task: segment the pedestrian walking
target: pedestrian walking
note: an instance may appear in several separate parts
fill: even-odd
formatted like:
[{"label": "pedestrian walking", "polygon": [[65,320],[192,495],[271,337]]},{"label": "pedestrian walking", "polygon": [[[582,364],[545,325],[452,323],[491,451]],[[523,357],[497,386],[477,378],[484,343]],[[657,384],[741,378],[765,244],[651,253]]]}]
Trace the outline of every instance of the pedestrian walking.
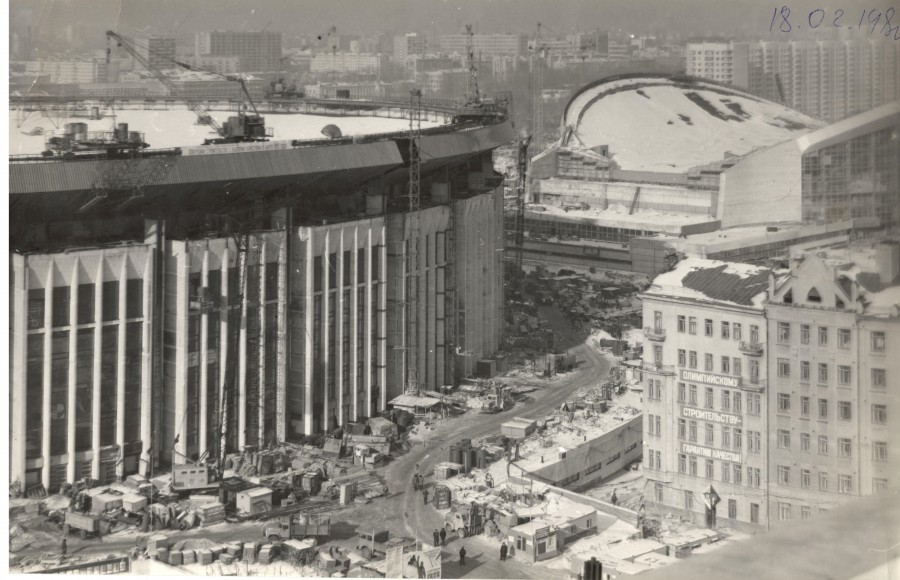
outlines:
[{"label": "pedestrian walking", "polygon": [[422,493],[423,491],[423,502],[426,506],[428,503],[428,492],[427,488],[423,488]]},{"label": "pedestrian walking", "polygon": [[67,541],[65,537],[64,537],[61,542],[61,554],[64,558],[67,554]]},{"label": "pedestrian walking", "polygon": [[508,550],[508,548],[504,541],[501,545],[500,550],[500,559],[501,561],[505,561],[507,556]]},{"label": "pedestrian walking", "polygon": [[434,547],[439,545],[440,537],[439,533],[437,529],[436,528],[433,532],[433,543]]},{"label": "pedestrian walking", "polygon": [[465,561],[466,551],[464,546],[460,548],[459,553],[460,561],[460,565],[463,566],[465,565]]},{"label": "pedestrian walking", "polygon": [[618,505],[618,500],[616,492],[615,488],[610,499],[610,503],[614,506]]},{"label": "pedestrian walking", "polygon": [[440,541],[440,545],[443,546],[445,545],[445,541],[447,533],[445,528],[441,528],[439,532]]}]

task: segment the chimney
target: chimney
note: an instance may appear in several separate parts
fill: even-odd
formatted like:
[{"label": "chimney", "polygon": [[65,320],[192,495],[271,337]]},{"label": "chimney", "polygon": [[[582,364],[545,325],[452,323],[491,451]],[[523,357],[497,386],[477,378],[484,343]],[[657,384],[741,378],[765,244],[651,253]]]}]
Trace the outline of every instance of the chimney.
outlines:
[{"label": "chimney", "polygon": [[875,258],[881,283],[885,285],[892,283],[900,272],[900,242],[894,240],[889,241],[884,241],[876,245],[876,253]]}]

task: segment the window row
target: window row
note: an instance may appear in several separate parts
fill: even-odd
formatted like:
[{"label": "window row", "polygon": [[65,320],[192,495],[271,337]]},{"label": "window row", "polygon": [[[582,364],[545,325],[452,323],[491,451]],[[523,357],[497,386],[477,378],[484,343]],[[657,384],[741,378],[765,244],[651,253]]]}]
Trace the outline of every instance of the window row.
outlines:
[{"label": "window row", "polygon": [[763,479],[761,475],[761,468],[746,466],[746,482],[744,475],[745,470],[743,464],[723,461],[719,461],[719,477],[716,476],[715,461],[711,459],[702,459],[703,470],[702,474],[698,471],[702,460],[695,455],[678,454],[678,472],[682,474],[730,483],[758,488],[762,486]]},{"label": "window row", "polygon": [[[883,462],[888,460],[887,442],[881,441],[873,441],[871,447],[871,461]],[[853,449],[859,445],[854,445],[850,438],[837,438],[837,452],[839,457],[848,458],[853,457]],[[792,439],[790,431],[779,429],[777,433],[777,444],[780,449],[792,449]],[[829,455],[830,451],[828,435],[817,435],[817,454],[822,455]],[[811,434],[802,431],[799,436],[799,448],[801,452],[811,453]]]},{"label": "window row", "polygon": [[[743,413],[743,393],[738,390],[722,389],[719,396],[720,410],[738,413]],[[698,406],[698,398],[699,390],[697,385],[692,384],[678,383],[677,388],[677,402],[694,406]],[[755,393],[746,393],[748,415],[761,415],[761,394]],[[711,387],[704,387],[703,393],[704,397],[703,406],[709,409],[715,408],[715,390]]]},{"label": "window row", "polygon": [[[691,511],[695,509],[695,500],[693,492],[685,490],[681,492],[686,510]],[[736,499],[727,499],[727,517],[731,519],[738,519],[738,503]],[[665,504],[665,492],[663,484],[659,483],[654,483],[654,498],[657,503]],[[749,505],[749,519],[751,523],[759,523],[759,512],[760,514],[759,504],[751,502]]]},{"label": "window row", "polygon": [[[75,325],[114,321],[120,318],[119,306],[120,292],[120,281],[109,281],[101,283],[101,305],[102,315],[99,321],[96,309],[96,300],[97,284],[92,283],[80,284],[74,287],[58,286],[52,288],[52,314],[51,327],[69,327],[72,322],[70,309],[74,291],[74,298],[77,302],[75,317]],[[45,324],[46,290],[42,288],[28,290],[27,324],[29,331],[43,328]],[[143,317],[143,279],[128,279],[125,284],[125,317],[130,319]]]},{"label": "window row", "polygon": [[[744,340],[742,324],[736,322],[720,321],[718,337],[727,340],[732,339],[737,341]],[[695,317],[687,317],[683,315],[677,315],[677,331],[680,333],[687,333],[693,335],[697,334],[698,319]],[[711,337],[716,336],[714,320],[710,319],[704,319],[704,336]],[[760,342],[758,325],[749,325],[749,342],[756,343]],[[661,318],[661,312],[655,313]]]},{"label": "window row", "polygon": [[[883,404],[871,404],[871,421],[875,424],[887,424],[887,406]],[[848,421],[853,420],[852,401],[838,401],[837,408],[837,416],[839,420]],[[792,395],[788,393],[777,393],[777,412],[782,413],[790,413],[792,408]],[[825,398],[817,398],[817,419],[822,420],[829,420],[829,400]],[[800,417],[809,417],[811,412],[811,404],[812,398],[808,396],[800,396]]]},{"label": "window row", "polygon": [[[839,474],[837,477],[837,492],[843,494],[848,494],[853,493],[853,479],[852,475],[846,474]],[[777,480],[778,484],[787,486],[792,485],[792,470],[790,466],[782,465],[777,465]],[[813,477],[810,470],[801,468],[799,470],[799,482],[794,482],[793,485],[799,484],[800,488],[810,489]],[[830,480],[828,472],[822,471],[817,471],[817,485],[819,491],[829,491],[829,482]]]},{"label": "window row", "polygon": [[[703,434],[702,443],[706,445],[716,445],[716,426],[710,423],[699,423],[697,421],[678,418],[678,439],[697,443],[701,429]],[[744,433],[743,428],[733,427],[723,425],[719,427],[718,447],[726,449],[733,449],[740,452],[744,447]],[[759,453],[761,449],[762,433],[758,431],[746,430],[746,449],[752,453]]]},{"label": "window row", "polygon": [[[727,375],[742,376],[742,359],[739,357],[720,356],[718,370],[716,367],[715,355],[704,352],[704,370],[712,372],[720,372]],[[698,355],[697,351],[688,351],[684,349],[678,349],[678,366],[693,368],[698,368]],[[759,362],[752,358],[749,363],[750,376],[751,380],[759,378]]]},{"label": "window row", "polygon": [[[886,339],[884,331],[870,331],[869,338],[870,351],[874,353],[886,353]],[[787,344],[791,342],[792,334],[792,323],[783,321],[777,323],[777,330],[776,339],[778,343]],[[836,332],[836,346],[840,349],[851,349],[852,332],[849,328],[838,328]],[[827,326],[817,326],[815,334],[817,346],[828,346],[831,339],[831,332]],[[801,345],[810,345],[813,332],[812,326],[808,324],[800,324],[799,341]]]},{"label": "window row", "polygon": [[[837,365],[837,384],[843,386],[850,386],[852,382],[852,368],[848,365]],[[790,378],[791,374],[791,364],[790,359],[784,358],[777,358],[777,373],[779,378]],[[827,385],[830,377],[829,366],[827,363],[817,363],[817,370],[816,379],[818,384]],[[800,378],[801,382],[810,382],[811,378],[811,366],[809,361],[800,361]],[[882,381],[884,378],[883,369],[876,369],[882,371]],[[876,373],[873,371],[873,385]]]}]

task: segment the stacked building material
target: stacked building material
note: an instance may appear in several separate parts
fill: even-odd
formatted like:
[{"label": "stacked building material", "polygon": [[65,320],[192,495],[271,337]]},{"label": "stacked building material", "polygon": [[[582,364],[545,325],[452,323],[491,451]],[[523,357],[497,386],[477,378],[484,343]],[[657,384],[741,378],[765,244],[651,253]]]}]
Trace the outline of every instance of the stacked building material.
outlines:
[{"label": "stacked building material", "polygon": [[254,542],[247,542],[243,544],[243,561],[250,564],[255,563],[256,552],[258,547],[258,544]]},{"label": "stacked building material", "polygon": [[218,560],[223,564],[230,565],[234,563],[235,559],[234,555],[228,552],[220,554]]},{"label": "stacked building material", "polygon": [[[156,559],[163,562],[169,562],[169,552],[168,548],[164,547],[158,547],[155,551]],[[151,554],[154,552],[150,552]]]},{"label": "stacked building material", "polygon": [[218,503],[195,507],[195,512],[198,516],[202,526],[210,526],[225,521],[225,509],[223,505]]},{"label": "stacked building material", "polygon": [[197,562],[202,565],[211,565],[214,559],[212,551],[208,549],[201,549],[196,551]]},{"label": "stacked building material", "polygon": [[182,551],[182,556],[183,564],[187,565],[192,564],[196,562],[196,554],[194,550],[187,549]]},{"label": "stacked building material", "polygon": [[261,564],[266,565],[270,564],[274,557],[274,547],[270,544],[265,544],[260,550],[258,556],[258,563]]},{"label": "stacked building material", "polygon": [[172,551],[169,555],[169,559],[168,563],[171,565],[181,565],[183,562],[183,555],[181,551]]}]

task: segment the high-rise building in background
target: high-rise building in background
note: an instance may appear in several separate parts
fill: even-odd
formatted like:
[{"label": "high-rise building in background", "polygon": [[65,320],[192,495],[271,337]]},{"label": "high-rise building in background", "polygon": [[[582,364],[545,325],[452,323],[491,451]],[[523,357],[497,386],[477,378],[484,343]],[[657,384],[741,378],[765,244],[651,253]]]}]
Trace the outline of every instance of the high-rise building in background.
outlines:
[{"label": "high-rise building in background", "polygon": [[176,58],[176,43],[175,38],[163,36],[149,36],[151,37],[139,38],[135,40],[139,53],[149,62],[150,67],[156,70],[169,69],[175,66],[173,62]]},{"label": "high-rise building in background", "polygon": [[[473,34],[472,39],[472,47],[476,55],[480,55],[485,58],[501,55],[514,56],[528,56],[528,40],[525,35],[515,34]],[[440,46],[441,52],[448,53],[466,54],[468,38],[467,34],[452,34],[440,36]]]},{"label": "high-rise building in background", "polygon": [[687,74],[733,85],[768,99],[779,101],[790,107],[822,120],[835,121],[900,98],[900,43],[879,39],[843,39],[759,42],[749,43],[693,43],[687,45]]},{"label": "high-rise building in background", "polygon": [[427,53],[428,44],[427,37],[414,33],[409,33],[404,35],[394,37],[393,54],[395,62],[403,64],[409,55],[419,55]]},{"label": "high-rise building in background", "polygon": [[255,32],[233,31],[212,31],[197,34],[195,40],[195,56],[205,55],[218,56],[236,56],[240,58],[240,66],[242,71],[272,71],[277,70],[282,54],[282,36],[281,32],[263,31]]}]

